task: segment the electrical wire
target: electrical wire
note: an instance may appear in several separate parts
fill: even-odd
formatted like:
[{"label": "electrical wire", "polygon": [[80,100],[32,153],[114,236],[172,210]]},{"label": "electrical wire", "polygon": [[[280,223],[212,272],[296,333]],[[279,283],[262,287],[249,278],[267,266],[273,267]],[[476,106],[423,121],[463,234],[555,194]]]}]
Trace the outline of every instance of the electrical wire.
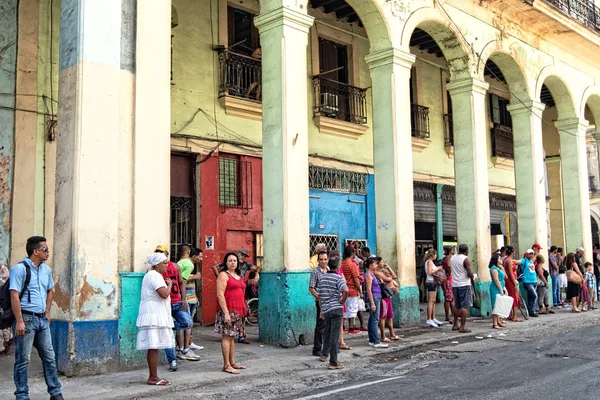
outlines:
[{"label": "electrical wire", "polygon": [[[559,133],[565,133],[575,137],[587,137],[587,133],[583,135],[583,136],[577,133],[573,133],[555,126],[552,122],[549,122],[542,117],[542,115],[538,115],[530,106],[523,101],[515,94],[511,91],[509,86],[507,83],[508,92],[522,105],[531,112],[534,116],[538,117],[541,121],[546,123],[555,127]],[[461,36],[465,42],[465,43],[469,45],[474,53],[478,56],[478,65],[481,61],[481,55],[476,52],[473,45],[469,42],[462,32],[460,28],[453,19],[452,19],[442,3],[438,0],[435,1],[443,11],[449,20],[454,26]],[[491,69],[487,70],[493,75],[496,80],[502,81]]]}]

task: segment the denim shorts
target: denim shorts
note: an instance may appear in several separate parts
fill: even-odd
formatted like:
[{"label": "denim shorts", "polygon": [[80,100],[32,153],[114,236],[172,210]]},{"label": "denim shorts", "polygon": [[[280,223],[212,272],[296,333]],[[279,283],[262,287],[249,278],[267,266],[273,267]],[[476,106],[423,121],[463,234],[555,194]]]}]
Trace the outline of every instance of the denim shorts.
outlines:
[{"label": "denim shorts", "polygon": [[436,283],[432,282],[426,282],[426,288],[428,292],[435,292],[438,290],[438,286]]},{"label": "denim shorts", "polygon": [[191,329],[193,326],[193,322],[190,313],[182,310],[182,303],[171,304],[172,313],[172,317],[174,318],[174,329],[178,331],[181,330]]}]

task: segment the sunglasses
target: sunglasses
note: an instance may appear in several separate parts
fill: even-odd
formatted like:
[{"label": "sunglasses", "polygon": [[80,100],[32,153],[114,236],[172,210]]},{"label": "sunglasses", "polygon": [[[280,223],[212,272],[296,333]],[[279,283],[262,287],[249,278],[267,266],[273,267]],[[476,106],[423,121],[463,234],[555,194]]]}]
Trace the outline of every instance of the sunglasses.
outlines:
[{"label": "sunglasses", "polygon": [[49,252],[49,247],[45,247],[43,248],[35,249],[37,250],[45,252]]}]

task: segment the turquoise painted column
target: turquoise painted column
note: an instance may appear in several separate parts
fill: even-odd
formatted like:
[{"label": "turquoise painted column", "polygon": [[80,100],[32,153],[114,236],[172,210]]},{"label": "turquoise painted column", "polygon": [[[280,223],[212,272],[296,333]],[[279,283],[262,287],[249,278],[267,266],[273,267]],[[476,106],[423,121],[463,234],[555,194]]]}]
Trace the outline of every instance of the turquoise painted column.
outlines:
[{"label": "turquoise painted column", "polygon": [[412,148],[410,119],[410,70],[416,56],[397,49],[390,49],[370,54],[365,58],[370,68],[373,91],[373,111],[374,147],[377,254],[397,270],[400,283],[400,294],[394,299],[395,323],[404,325],[420,323],[419,304],[419,293],[416,281],[414,217],[412,165]]},{"label": "turquoise painted column", "polygon": [[15,117],[15,101],[17,50],[17,20],[18,0],[5,0],[0,7],[0,48],[2,52],[0,59],[0,103],[0,263],[9,263],[9,259],[11,223],[11,204],[13,180]]},{"label": "turquoise painted column", "polygon": [[588,125],[588,121],[578,118],[560,119],[554,124],[559,129],[560,143],[564,218],[565,226],[566,252],[575,252],[576,248],[582,246],[586,251],[586,258],[590,257],[592,250],[589,191],[586,145],[586,137]]},{"label": "turquoise painted column", "polygon": [[490,219],[488,179],[488,153],[487,138],[489,134],[486,117],[486,92],[489,85],[485,82],[472,78],[449,82],[447,88],[452,97],[453,111],[455,158],[456,204],[458,242],[469,245],[469,257],[473,271],[479,276],[474,286],[480,295],[481,303],[480,314],[485,315],[491,315],[491,305],[489,297],[489,288],[491,280],[488,265],[491,252]]},{"label": "turquoise painted column", "polygon": [[547,240],[548,236],[547,227],[546,202],[546,179],[542,135],[542,126],[541,115],[546,105],[537,101],[532,101],[525,103],[517,102],[508,106],[513,123],[514,158],[518,227],[518,241],[520,249],[530,248],[534,243],[542,243],[544,255],[547,258]]},{"label": "turquoise painted column", "polygon": [[303,342],[303,337],[309,338],[314,329],[315,317],[314,299],[308,292],[309,270],[308,142],[308,109],[307,59],[308,33],[314,19],[300,11],[286,7],[280,7],[260,15],[255,20],[255,25],[259,29],[262,49],[263,170],[264,248],[265,265],[259,283],[259,335],[261,341],[286,347],[294,346]]}]

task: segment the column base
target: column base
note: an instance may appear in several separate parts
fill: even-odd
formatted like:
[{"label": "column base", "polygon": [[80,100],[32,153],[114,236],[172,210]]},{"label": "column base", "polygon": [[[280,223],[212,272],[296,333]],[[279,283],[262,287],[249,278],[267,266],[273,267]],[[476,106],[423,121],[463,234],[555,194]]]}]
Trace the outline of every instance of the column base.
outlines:
[{"label": "column base", "polygon": [[419,299],[419,290],[417,286],[402,286],[400,289],[399,294],[393,297],[392,300],[394,311],[394,326],[401,326],[418,325],[420,322]]},{"label": "column base", "polygon": [[146,352],[138,351],[136,347],[138,329],[136,325],[139,309],[142,282],[145,275],[143,272],[119,272],[121,280],[121,293],[120,314],[118,324],[118,334],[120,338],[118,346],[119,350],[119,366],[124,369],[129,369],[141,366],[146,364]]},{"label": "column base", "polygon": [[492,317],[492,312],[490,296],[490,291],[491,282],[487,281],[480,281],[474,283],[476,294],[479,299],[479,307],[476,307],[476,303],[471,309],[471,316]]},{"label": "column base", "polygon": [[259,286],[259,340],[264,343],[286,347],[292,347],[310,342],[315,329],[315,312],[314,299],[308,291],[310,276],[310,270],[300,272],[261,272]]}]

